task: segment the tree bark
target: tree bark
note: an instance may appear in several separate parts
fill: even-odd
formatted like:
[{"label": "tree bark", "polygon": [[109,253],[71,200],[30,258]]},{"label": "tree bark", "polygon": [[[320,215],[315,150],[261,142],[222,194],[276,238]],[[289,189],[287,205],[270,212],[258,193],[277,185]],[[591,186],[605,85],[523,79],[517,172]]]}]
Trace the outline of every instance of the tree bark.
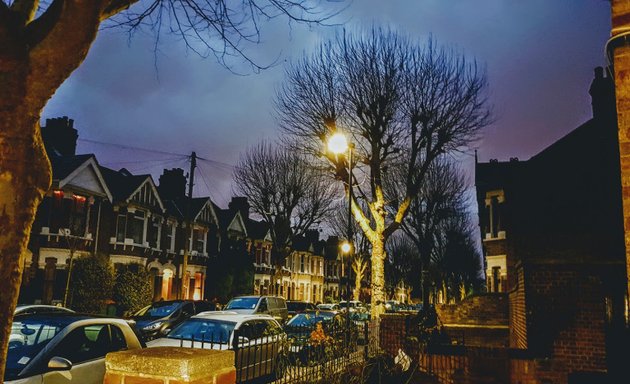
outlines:
[{"label": "tree bark", "polygon": [[51,11],[24,27],[24,21],[4,9],[0,14],[0,262],[0,356],[0,383],[3,381],[9,337],[15,308],[17,302],[31,229],[39,203],[50,186],[52,177],[51,167],[43,145],[39,123],[41,111],[57,89],[82,62],[96,36],[100,20],[100,3],[95,1],[88,6],[80,1],[56,2],[51,7]]},{"label": "tree bark", "polygon": [[[38,205],[51,183],[51,173],[50,164],[45,153],[38,122],[39,114],[28,113],[29,109],[24,105],[22,87],[13,87],[14,93],[7,98],[3,95],[0,112],[0,257],[2,264],[0,271],[0,315],[1,320],[0,347],[3,352],[0,356],[0,382],[2,382],[6,361],[6,355],[14,310],[17,303],[31,227],[34,220]],[[8,61],[0,59],[4,65]]]},{"label": "tree bark", "polygon": [[371,264],[371,317],[375,319],[385,312],[385,303],[386,299],[385,284],[385,276],[384,263],[386,255],[385,248],[385,240],[383,232],[377,233],[375,237],[371,240],[372,245]]}]

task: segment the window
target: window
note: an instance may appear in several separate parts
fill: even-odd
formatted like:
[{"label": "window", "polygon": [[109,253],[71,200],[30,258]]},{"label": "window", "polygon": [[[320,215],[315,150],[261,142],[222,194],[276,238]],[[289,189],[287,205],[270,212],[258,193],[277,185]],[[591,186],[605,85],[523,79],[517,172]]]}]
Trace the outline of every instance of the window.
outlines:
[{"label": "window", "polygon": [[193,231],[193,239],[192,250],[194,250],[198,252],[199,253],[205,253],[206,247],[206,232],[204,228],[194,228]]},{"label": "window", "polygon": [[56,346],[52,356],[59,356],[70,360],[73,364],[77,364],[95,359],[104,358],[105,354],[111,352],[126,348],[126,343],[121,330],[112,325],[112,333],[110,336],[110,326],[106,324],[95,324],[81,327],[72,331]]},{"label": "window", "polygon": [[87,201],[86,197],[77,195],[73,195],[72,200],[68,200],[70,209],[68,213],[68,227],[71,231],[71,234],[82,235],[86,232],[87,212]]},{"label": "window", "polygon": [[169,251],[174,252],[175,227],[175,223],[173,222],[169,222],[167,223],[166,232],[166,247],[167,245]]},{"label": "window", "polygon": [[258,243],[257,245],[256,243],[255,255],[255,259],[257,264],[260,264],[264,262],[263,258],[262,257],[262,244]]},{"label": "window", "polygon": [[145,236],[145,212],[141,210],[136,210],[134,213],[130,213],[127,226],[129,237],[133,240],[134,244],[139,244],[143,245]]},{"label": "window", "polygon": [[124,242],[126,235],[126,228],[127,218],[126,214],[118,214],[116,228],[116,241],[122,243]]},{"label": "window", "polygon": [[151,226],[148,234],[148,238],[149,246],[156,249],[160,247],[161,224],[161,219],[158,217],[153,217],[151,221]]},{"label": "window", "polygon": [[305,257],[304,255],[300,255],[300,272],[303,273],[304,273],[305,267]]}]

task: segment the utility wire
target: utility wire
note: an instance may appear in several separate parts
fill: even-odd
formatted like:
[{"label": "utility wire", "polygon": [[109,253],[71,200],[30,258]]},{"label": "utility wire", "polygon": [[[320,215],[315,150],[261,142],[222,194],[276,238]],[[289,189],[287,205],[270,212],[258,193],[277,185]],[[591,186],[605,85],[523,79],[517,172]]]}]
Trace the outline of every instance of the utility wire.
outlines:
[{"label": "utility wire", "polygon": [[188,156],[190,155],[183,154],[164,151],[150,149],[114,143],[104,142],[95,140],[85,139],[78,139],[78,141],[104,145],[107,145],[124,149],[134,150],[138,150],[155,153],[164,154],[175,156]]},{"label": "utility wire", "polygon": [[[174,156],[185,157],[190,157],[190,154],[184,154],[151,149],[133,146],[120,144],[88,139],[84,139],[80,138],[79,141],[96,144],[105,145],[111,146],[123,149],[133,150],[137,150],[154,153],[163,154]],[[203,157],[198,156],[197,159],[204,161],[217,167],[226,170],[232,171],[235,165]]]}]

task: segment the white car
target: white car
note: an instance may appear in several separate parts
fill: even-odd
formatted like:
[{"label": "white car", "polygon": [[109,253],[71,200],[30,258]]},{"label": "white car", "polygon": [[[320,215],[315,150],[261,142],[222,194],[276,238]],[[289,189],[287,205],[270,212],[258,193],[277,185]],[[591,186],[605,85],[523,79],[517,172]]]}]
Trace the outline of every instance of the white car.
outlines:
[{"label": "white car", "polygon": [[58,383],[87,384],[102,384],[106,367],[104,361],[106,353],[127,349],[142,349],[142,344],[126,320],[111,318],[97,318],[72,313],[64,314],[48,314],[40,315],[18,315],[14,317],[6,364],[4,382],[14,384],[54,384]]},{"label": "white car", "polygon": [[339,305],[334,303],[325,303],[321,304],[318,304],[317,307],[318,309],[323,310],[329,310],[336,311],[340,309]]},{"label": "white car", "polygon": [[287,338],[282,328],[274,317],[267,315],[240,314],[232,311],[211,311],[198,314],[184,321],[169,332],[166,337],[156,339],[147,343],[147,347],[170,346],[176,346],[209,349],[235,349],[237,376],[237,382],[248,380],[262,376],[272,375],[278,378],[283,377],[286,369],[283,346]]},{"label": "white car", "polygon": [[33,314],[40,314],[63,313],[76,313],[72,310],[64,307],[51,305],[29,304],[18,304],[15,309],[14,315]]},{"label": "white car", "polygon": [[348,302],[344,301],[340,301],[339,306],[341,310],[345,310],[349,307],[349,312],[354,312],[363,308],[363,303],[359,301],[353,300],[352,300]]}]

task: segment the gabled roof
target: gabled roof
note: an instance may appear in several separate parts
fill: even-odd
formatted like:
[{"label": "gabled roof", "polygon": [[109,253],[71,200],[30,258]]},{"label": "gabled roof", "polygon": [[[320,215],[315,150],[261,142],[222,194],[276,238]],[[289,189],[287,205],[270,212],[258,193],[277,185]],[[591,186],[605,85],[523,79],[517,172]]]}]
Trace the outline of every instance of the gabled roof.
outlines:
[{"label": "gabled roof", "polygon": [[166,206],[169,215],[174,216],[180,219],[184,219],[199,222],[209,222],[219,226],[219,221],[216,210],[216,205],[211,201],[209,197],[205,197],[189,198],[184,196],[173,200],[167,200]]},{"label": "gabled roof", "polygon": [[113,196],[113,202],[124,202],[129,203],[136,193],[146,186],[154,196],[157,203],[160,208],[164,212],[166,209],[157,191],[157,189],[151,175],[134,175],[124,168],[118,171],[117,171],[101,166],[100,169],[109,188]]},{"label": "gabled roof", "polygon": [[267,238],[269,234],[270,230],[268,224],[264,221],[258,221],[251,219],[247,219],[246,223],[247,227],[248,235],[251,239],[259,240],[263,240]]},{"label": "gabled roof", "polygon": [[111,202],[113,197],[111,192],[107,185],[94,155],[92,154],[86,154],[84,155],[62,156],[54,155],[50,157],[53,175],[53,187],[62,188],[67,185],[84,190],[95,195],[105,196]]}]

